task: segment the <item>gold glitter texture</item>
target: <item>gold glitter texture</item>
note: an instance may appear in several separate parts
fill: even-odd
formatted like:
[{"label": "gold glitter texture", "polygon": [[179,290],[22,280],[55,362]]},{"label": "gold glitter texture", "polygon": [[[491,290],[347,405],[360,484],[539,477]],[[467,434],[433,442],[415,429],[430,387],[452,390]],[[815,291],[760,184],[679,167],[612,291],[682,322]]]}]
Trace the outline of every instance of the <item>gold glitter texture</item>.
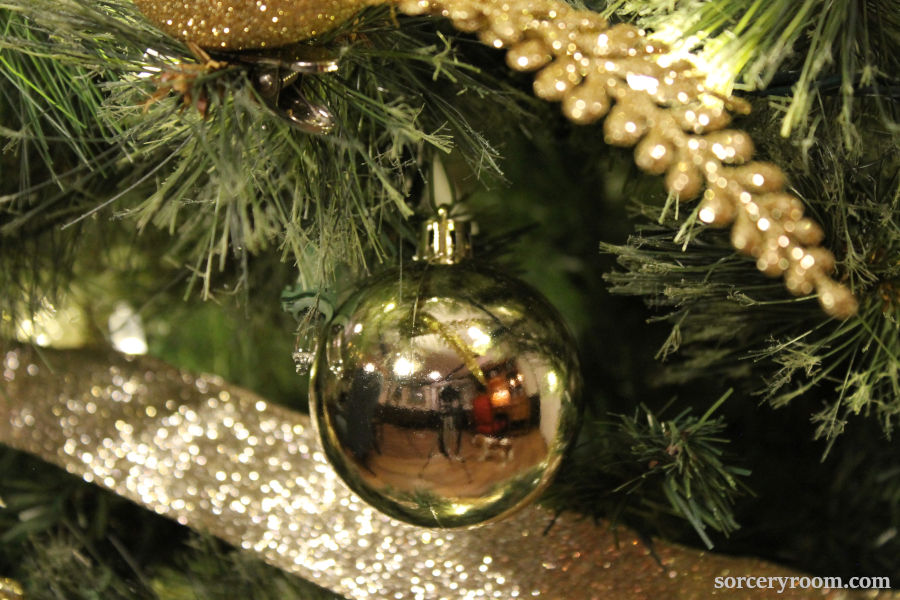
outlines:
[{"label": "gold glitter texture", "polygon": [[135,0],[135,4],[153,23],[172,36],[211,49],[238,50],[281,46],[316,36],[333,28],[352,16],[367,3],[360,0]]},{"label": "gold glitter texture", "polygon": [[[469,531],[423,529],[389,519],[352,495],[325,461],[307,417],[270,404],[255,395],[210,376],[189,374],[150,358],[129,358],[110,351],[42,351],[0,341],[0,441],[34,454],[187,526],[210,532],[270,563],[353,599],[612,598],[619,600],[697,600],[720,596],[733,600],[770,598],[769,590],[715,590],[714,577],[732,575],[789,576],[798,574],[756,559],[734,559],[654,540],[652,551],[631,531],[620,527],[616,533],[574,514],[559,516],[532,505],[506,521]],[[787,590],[779,596],[788,599],[892,598],[889,593],[861,595],[844,591]]]},{"label": "gold glitter texture", "polygon": [[768,163],[750,162],[754,151],[751,138],[742,131],[726,130],[732,112],[747,114],[750,106],[740,99],[722,95],[704,86],[705,75],[695,64],[674,55],[665,44],[648,39],[643,31],[624,23],[610,27],[600,15],[551,0],[397,0],[400,10],[408,14],[431,14],[449,18],[459,30],[477,32],[481,40],[494,48],[508,48],[507,61],[512,70],[535,71],[534,94],[548,101],[561,101],[563,113],[575,123],[590,124],[604,117],[603,135],[608,144],[635,148],[635,162],[646,173],[663,175],[667,190],[682,200],[692,200],[704,192],[697,214],[700,221],[714,227],[732,226],[732,245],[740,252],[755,258],[758,269],[769,276],[784,276],[788,290],[797,296],[817,292],[820,303],[828,314],[845,320],[856,313],[859,305],[850,290],[830,277],[834,269],[834,255],[819,246],[824,235],[818,225],[803,216],[803,203],[783,191],[785,176],[779,168]]}]

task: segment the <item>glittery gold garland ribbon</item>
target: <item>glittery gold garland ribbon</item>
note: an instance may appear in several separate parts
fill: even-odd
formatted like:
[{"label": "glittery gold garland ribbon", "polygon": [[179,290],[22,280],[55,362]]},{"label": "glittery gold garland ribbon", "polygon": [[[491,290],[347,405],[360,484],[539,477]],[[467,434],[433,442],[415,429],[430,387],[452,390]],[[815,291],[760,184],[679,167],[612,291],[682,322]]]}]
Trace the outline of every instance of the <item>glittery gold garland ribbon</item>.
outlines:
[{"label": "glittery gold garland ribbon", "polygon": [[[621,600],[704,599],[713,594],[717,575],[798,576],[787,570],[758,560],[727,558],[655,540],[650,548],[625,527],[615,531],[568,513],[557,518],[535,505],[500,523],[473,530],[427,530],[394,521],[372,509],[347,490],[324,459],[307,417],[271,404],[216,377],[190,374],[152,359],[128,357],[109,351],[39,351],[0,340],[0,442],[33,454],[184,525],[211,533],[273,564],[347,597],[387,599],[426,598],[615,598]],[[772,597],[765,589],[727,591],[734,600]],[[811,597],[808,590],[788,589],[778,597],[795,599]],[[841,590],[814,596],[835,599],[860,597]]]}]

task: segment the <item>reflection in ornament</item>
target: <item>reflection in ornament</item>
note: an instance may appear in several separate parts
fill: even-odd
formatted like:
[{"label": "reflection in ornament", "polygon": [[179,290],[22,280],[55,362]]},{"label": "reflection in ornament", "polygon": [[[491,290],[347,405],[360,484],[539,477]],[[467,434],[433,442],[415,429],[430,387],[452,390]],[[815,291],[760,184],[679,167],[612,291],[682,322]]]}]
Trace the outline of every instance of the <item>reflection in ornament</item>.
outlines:
[{"label": "reflection in ornament", "polygon": [[321,342],[313,376],[313,410],[327,456],[348,485],[365,500],[391,516],[420,525],[445,527],[468,526],[500,518],[527,504],[548,484],[576,430],[579,376],[571,338],[554,309],[530,287],[495,270],[468,261],[443,263],[422,261],[382,275],[362,287],[337,311],[340,327],[329,329]]}]

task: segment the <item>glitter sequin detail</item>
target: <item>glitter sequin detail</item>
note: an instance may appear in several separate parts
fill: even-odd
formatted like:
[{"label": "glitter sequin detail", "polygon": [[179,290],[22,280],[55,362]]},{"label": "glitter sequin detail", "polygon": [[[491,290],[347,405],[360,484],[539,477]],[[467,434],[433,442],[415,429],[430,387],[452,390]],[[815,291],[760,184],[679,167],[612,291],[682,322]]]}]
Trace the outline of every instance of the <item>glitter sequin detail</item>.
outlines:
[{"label": "glitter sequin detail", "polygon": [[460,31],[477,32],[482,43],[507,51],[507,64],[514,70],[534,72],[533,91],[541,99],[561,102],[562,113],[574,123],[587,125],[603,119],[604,140],[611,145],[634,147],[635,162],[644,172],[664,176],[664,185],[671,195],[684,202],[704,194],[697,213],[701,222],[714,227],[732,226],[732,244],[737,251],[754,258],[759,270],[772,277],[783,276],[788,290],[797,296],[816,293],[825,312],[842,320],[854,316],[859,303],[847,286],[832,279],[836,259],[828,250],[819,246],[824,236],[820,226],[803,215],[803,203],[784,191],[786,176],[776,165],[751,160],[754,152],[751,137],[742,131],[725,129],[734,113],[749,114],[750,104],[706,85],[707,74],[692,58],[648,37],[644,31],[624,23],[611,26],[596,12],[577,9],[557,0],[395,0],[400,11],[409,14],[429,14],[449,18]]},{"label": "glitter sequin detail", "polygon": [[318,35],[339,25],[366,4],[356,0],[135,0],[135,4],[155,24],[173,37],[192,42],[207,48],[238,50],[281,46]]},{"label": "glitter sequin detail", "polygon": [[[568,513],[554,520],[552,513],[532,505],[508,520],[473,530],[430,530],[403,524],[383,516],[350,493],[324,460],[306,416],[286,410],[212,376],[195,376],[149,358],[130,358],[108,351],[35,351],[0,341],[0,441],[61,465],[69,471],[195,529],[208,531],[277,566],[353,599],[532,598],[700,599],[714,596],[713,577],[726,574],[791,575],[787,570],[758,560],[726,558],[656,541],[651,550],[625,527],[614,534],[602,525]],[[720,591],[729,598],[765,598],[767,590]],[[809,590],[786,590],[782,598],[810,598]],[[815,596],[832,599],[857,597],[834,591]]]}]

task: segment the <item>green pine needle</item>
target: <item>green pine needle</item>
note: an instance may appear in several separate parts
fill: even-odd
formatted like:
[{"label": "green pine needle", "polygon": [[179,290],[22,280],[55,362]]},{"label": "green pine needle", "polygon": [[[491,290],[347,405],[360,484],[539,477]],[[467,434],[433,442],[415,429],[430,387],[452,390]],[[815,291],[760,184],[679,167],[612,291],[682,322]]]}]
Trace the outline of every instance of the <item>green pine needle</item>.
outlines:
[{"label": "green pine needle", "polygon": [[734,501],[748,490],[740,479],[750,474],[748,470],[728,464],[724,448],[728,441],[722,437],[726,425],[723,418],[712,416],[731,394],[731,390],[722,396],[699,418],[686,409],[673,418],[664,421],[643,405],[630,416],[620,415],[612,422],[591,421],[569,461],[544,500],[553,506],[571,508],[617,521],[664,524],[673,517],[687,521],[708,548],[714,547],[707,528],[727,535],[740,527],[733,516]]},{"label": "green pine needle", "polygon": [[[478,178],[499,177],[498,151],[478,128],[525,119],[530,98],[489,75],[464,57],[463,50],[472,43],[441,34],[428,19],[406,19],[398,29],[385,10],[368,10],[344,27],[316,42],[341,58],[337,74],[306,77],[301,83],[304,96],[329,108],[337,123],[332,135],[301,134],[265,107],[250,81],[248,69],[232,59],[223,70],[207,70],[183,45],[153,30],[125,0],[98,3],[91,0],[20,0],[0,4],[0,133],[18,163],[18,185],[7,182],[0,192],[0,248],[12,250],[23,240],[46,234],[73,241],[82,221],[110,217],[140,231],[153,225],[174,236],[167,260],[191,271],[191,285],[211,297],[217,275],[233,263],[244,265],[249,255],[274,252],[298,267],[300,278],[313,288],[329,281],[340,264],[358,270],[395,253],[398,237],[412,236],[405,220],[413,213],[408,183],[432,153],[458,152]],[[192,99],[165,91],[172,80],[186,82]],[[14,258],[4,270],[21,273]],[[202,110],[198,98],[209,104]]]},{"label": "green pine needle", "polygon": [[[825,245],[835,250],[840,260],[840,271],[862,301],[859,315],[844,322],[830,319],[808,298],[792,298],[783,290],[781,281],[767,279],[756,271],[752,260],[736,254],[721,231],[697,229],[686,246],[676,240],[684,222],[669,217],[662,225],[642,225],[626,245],[602,244],[601,249],[616,256],[622,269],[606,275],[613,293],[644,297],[646,304],[661,310],[654,320],[666,322],[673,328],[657,357],[675,361],[661,378],[661,382],[680,383],[725,375],[764,385],[755,391],[775,407],[783,407],[801,398],[820,398],[822,407],[811,416],[816,426],[814,436],[829,441],[825,454],[853,417],[872,417],[889,436],[900,422],[900,264],[900,154],[886,136],[872,139],[869,152],[878,159],[857,159],[829,151],[826,144],[810,149],[810,168],[795,175],[796,190],[808,201],[809,210],[831,234]],[[644,202],[641,210],[650,216],[659,212]],[[747,379],[751,371],[767,375],[760,379]],[[789,165],[788,151],[780,158]]]}]

